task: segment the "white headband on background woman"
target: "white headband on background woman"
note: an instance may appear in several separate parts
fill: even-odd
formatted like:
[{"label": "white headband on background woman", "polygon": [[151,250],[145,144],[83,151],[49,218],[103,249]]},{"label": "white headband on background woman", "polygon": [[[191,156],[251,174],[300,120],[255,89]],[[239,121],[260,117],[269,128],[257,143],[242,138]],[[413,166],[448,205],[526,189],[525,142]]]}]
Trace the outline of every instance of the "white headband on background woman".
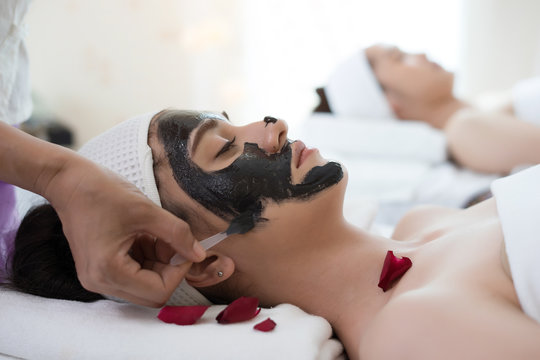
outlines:
[{"label": "white headband on background woman", "polygon": [[329,107],[333,114],[340,116],[354,117],[361,119],[387,119],[396,118],[387,99],[375,76],[364,51],[355,54],[339,65],[331,75],[325,87],[325,94],[328,100]]}]

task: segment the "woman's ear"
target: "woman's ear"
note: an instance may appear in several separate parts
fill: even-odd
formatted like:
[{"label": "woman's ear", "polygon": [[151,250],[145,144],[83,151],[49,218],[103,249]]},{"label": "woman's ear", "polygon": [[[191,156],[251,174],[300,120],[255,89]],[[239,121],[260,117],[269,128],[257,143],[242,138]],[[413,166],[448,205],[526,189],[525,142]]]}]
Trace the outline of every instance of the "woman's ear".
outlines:
[{"label": "woman's ear", "polygon": [[193,263],[193,264],[185,277],[187,281],[191,286],[198,287],[208,287],[219,283],[229,278],[233,274],[235,267],[234,261],[231,258],[220,253],[207,251],[207,258],[199,263]]}]

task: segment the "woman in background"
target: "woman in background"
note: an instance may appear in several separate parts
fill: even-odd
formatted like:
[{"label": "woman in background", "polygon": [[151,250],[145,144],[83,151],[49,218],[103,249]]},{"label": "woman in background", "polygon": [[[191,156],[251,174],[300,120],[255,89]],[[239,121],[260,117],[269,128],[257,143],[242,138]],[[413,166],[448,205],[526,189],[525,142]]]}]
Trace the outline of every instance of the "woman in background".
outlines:
[{"label": "woman in background", "polygon": [[477,171],[506,174],[519,165],[540,164],[540,78],[528,79],[517,84],[512,90],[512,94],[495,109],[488,111],[479,109],[467,102],[454,96],[453,91],[454,75],[432,61],[423,54],[413,54],[404,52],[395,46],[373,45],[359,52],[339,65],[330,77],[327,86],[317,89],[321,101],[315,112],[331,112],[338,115],[378,119],[387,118],[423,121],[445,132],[451,157],[459,164]]},{"label": "woman in background", "polygon": [[[342,210],[347,180],[346,173],[340,164],[324,159],[317,150],[308,148],[300,141],[291,142],[287,137],[287,123],[272,117],[241,127],[232,125],[225,116],[215,113],[167,110],[131,119],[92,140],[80,151],[85,155],[124,175],[151,199],[187,222],[197,238],[204,238],[227,229],[231,221],[248,213],[254,228],[247,233],[234,235],[207,251],[206,260],[192,264],[186,276],[188,284],[182,284],[172,300],[177,304],[228,302],[242,295],[258,297],[264,306],[290,303],[329,320],[351,359],[509,359],[540,358],[540,299],[521,285],[532,278],[516,259],[516,251],[526,239],[515,236],[511,226],[515,219],[501,217],[514,206],[534,206],[507,196],[517,182],[534,184],[529,190],[538,193],[536,184],[540,178],[540,167],[495,182],[495,198],[465,210],[425,207],[409,212],[397,226],[391,239],[377,236],[346,223]],[[43,296],[91,301],[102,297],[84,290],[77,282],[67,243],[61,232],[61,223],[49,206],[45,205],[27,215],[18,233],[11,277],[13,288]],[[132,247],[129,254],[144,267],[143,253],[153,251],[161,263],[167,263],[174,254],[167,249],[156,248],[152,239],[147,237],[140,247]],[[525,253],[531,253],[529,244],[525,244]],[[40,282],[26,283],[39,277]]]}]

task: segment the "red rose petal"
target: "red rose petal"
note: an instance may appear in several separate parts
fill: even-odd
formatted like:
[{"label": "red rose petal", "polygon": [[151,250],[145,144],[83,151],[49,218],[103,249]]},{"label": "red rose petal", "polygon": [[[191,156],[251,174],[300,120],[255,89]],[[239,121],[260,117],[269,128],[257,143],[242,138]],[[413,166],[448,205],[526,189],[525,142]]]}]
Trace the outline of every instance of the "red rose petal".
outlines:
[{"label": "red rose petal", "polygon": [[240,297],[227,306],[223,311],[219,313],[216,319],[220,324],[226,324],[240,322],[249,320],[253,318],[260,312],[260,308],[258,308],[259,302],[257,298],[249,297]]},{"label": "red rose petal", "polygon": [[256,330],[264,332],[268,332],[273,330],[275,328],[276,324],[272,319],[268,318],[267,319],[255,325],[254,328]]},{"label": "red rose petal", "polygon": [[157,317],[164,322],[169,323],[173,323],[179,325],[191,325],[195,323],[205,312],[209,306],[164,306],[160,311]]},{"label": "red rose petal", "polygon": [[392,283],[399,278],[404,275],[407,270],[412,266],[412,262],[410,258],[406,257],[399,258],[395,257],[392,251],[388,251],[384,262],[378,286],[384,290],[382,291],[387,291],[391,286]]}]

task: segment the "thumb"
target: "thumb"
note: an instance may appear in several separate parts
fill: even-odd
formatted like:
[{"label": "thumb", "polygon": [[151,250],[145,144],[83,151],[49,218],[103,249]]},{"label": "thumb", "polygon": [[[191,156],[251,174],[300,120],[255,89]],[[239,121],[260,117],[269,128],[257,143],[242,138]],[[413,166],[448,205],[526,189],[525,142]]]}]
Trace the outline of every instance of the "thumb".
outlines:
[{"label": "thumb", "polygon": [[199,262],[205,259],[206,253],[204,249],[193,235],[189,226],[186,222],[178,218],[166,210],[156,207],[155,211],[148,215],[141,230],[149,234],[170,245],[174,250],[185,258],[193,262]]}]

